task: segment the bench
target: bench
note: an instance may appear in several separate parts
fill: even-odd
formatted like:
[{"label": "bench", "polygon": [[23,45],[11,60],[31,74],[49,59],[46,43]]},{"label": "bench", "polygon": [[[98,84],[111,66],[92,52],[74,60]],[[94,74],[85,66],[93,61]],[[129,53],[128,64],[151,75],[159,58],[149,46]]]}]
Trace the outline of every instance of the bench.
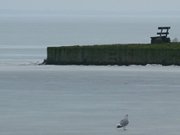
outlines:
[{"label": "bench", "polygon": [[160,32],[157,32],[157,35],[159,36],[151,37],[151,44],[164,43],[170,43],[170,38],[166,36],[170,33],[169,32],[170,27],[158,27],[158,30],[160,30]]}]

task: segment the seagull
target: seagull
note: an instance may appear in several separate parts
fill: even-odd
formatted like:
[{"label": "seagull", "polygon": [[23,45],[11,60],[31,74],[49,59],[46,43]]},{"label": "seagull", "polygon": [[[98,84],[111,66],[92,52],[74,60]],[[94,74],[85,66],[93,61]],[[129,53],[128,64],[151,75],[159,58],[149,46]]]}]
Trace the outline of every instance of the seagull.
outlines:
[{"label": "seagull", "polygon": [[124,128],[122,129],[126,130],[126,126],[127,126],[129,122],[128,119],[128,114],[125,115],[125,116],[120,122],[117,126],[117,128]]}]

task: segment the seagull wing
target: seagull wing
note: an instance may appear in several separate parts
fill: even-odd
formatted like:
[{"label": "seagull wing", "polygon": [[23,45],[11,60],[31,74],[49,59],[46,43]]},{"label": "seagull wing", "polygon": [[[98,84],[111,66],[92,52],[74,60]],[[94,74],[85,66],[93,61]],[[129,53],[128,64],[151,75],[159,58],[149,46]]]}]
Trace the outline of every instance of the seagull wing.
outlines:
[{"label": "seagull wing", "polygon": [[127,126],[129,122],[128,119],[124,119],[120,121],[120,123],[122,127]]},{"label": "seagull wing", "polygon": [[128,125],[129,122],[128,119],[128,115],[127,114],[124,118],[124,120],[123,118],[117,126],[117,128],[125,127],[124,128]]}]

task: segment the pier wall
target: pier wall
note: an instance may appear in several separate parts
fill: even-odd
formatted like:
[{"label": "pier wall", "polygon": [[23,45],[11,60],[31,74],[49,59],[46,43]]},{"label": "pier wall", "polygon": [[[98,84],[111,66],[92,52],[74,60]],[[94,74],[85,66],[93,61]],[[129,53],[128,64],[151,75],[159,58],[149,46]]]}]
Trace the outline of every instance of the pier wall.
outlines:
[{"label": "pier wall", "polygon": [[173,65],[180,65],[180,43],[170,43],[168,44],[128,44],[124,45],[120,44],[105,45],[101,45],[71,46],[49,47],[47,49],[47,57],[46,64],[63,65],[141,65],[152,64]]}]

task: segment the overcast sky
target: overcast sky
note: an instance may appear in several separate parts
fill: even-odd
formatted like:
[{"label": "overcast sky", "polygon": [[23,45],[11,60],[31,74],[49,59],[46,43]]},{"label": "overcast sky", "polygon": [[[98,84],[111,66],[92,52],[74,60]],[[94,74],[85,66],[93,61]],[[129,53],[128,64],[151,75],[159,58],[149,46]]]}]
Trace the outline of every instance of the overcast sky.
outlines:
[{"label": "overcast sky", "polygon": [[180,8],[180,0],[0,0],[0,10],[1,12],[6,11],[6,12],[11,11],[11,12],[16,10],[26,12],[54,12],[58,13],[77,12],[99,12],[118,12],[116,13],[123,12],[130,12],[128,13],[138,12],[143,13],[155,11],[159,11],[162,13],[173,12],[178,12]]}]

